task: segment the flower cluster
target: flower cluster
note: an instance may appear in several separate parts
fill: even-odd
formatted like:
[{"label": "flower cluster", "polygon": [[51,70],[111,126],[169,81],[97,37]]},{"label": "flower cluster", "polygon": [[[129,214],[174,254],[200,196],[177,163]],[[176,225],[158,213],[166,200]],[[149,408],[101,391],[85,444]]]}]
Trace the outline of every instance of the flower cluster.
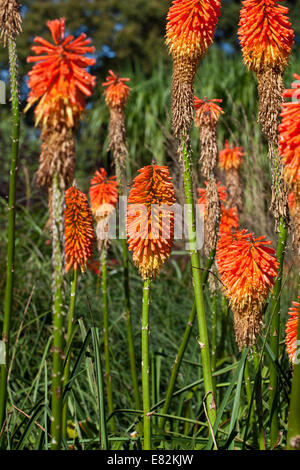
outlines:
[{"label": "flower cluster", "polygon": [[165,260],[169,257],[173,242],[174,236],[174,212],[168,210],[168,206],[172,206],[176,201],[174,189],[171,177],[167,166],[149,165],[139,170],[139,174],[134,180],[133,185],[129,193],[127,215],[127,233],[129,250],[133,252],[133,259],[139,270],[143,278],[153,278],[157,276],[160,269]]},{"label": "flower cluster", "polygon": [[94,233],[91,210],[90,210],[86,196],[74,186],[71,186],[65,193],[65,200],[66,204],[65,215],[65,243],[66,265],[66,271],[70,271],[70,268],[77,269],[78,265],[84,273],[87,261],[92,257],[94,237]]},{"label": "flower cluster", "polygon": [[242,147],[230,147],[228,140],[226,138],[225,144],[225,148],[219,152],[219,166],[222,170],[226,171],[232,169],[232,168],[239,169],[242,163],[242,160],[244,156],[244,154],[242,150]]},{"label": "flower cluster", "polygon": [[210,100],[205,97],[203,100],[200,99],[195,96],[194,98],[195,116],[195,123],[197,127],[201,127],[202,125],[209,124],[215,124],[218,122],[220,115],[224,113],[223,109],[216,103],[222,103],[222,99],[212,99]]},{"label": "flower cluster", "polygon": [[[299,306],[300,306],[299,302],[292,302],[292,306],[289,310],[289,318],[287,322],[285,331],[286,335],[286,349],[289,356],[291,362],[294,363],[296,354],[297,342],[298,325],[299,319]],[[300,300],[300,297],[297,298]]]},{"label": "flower cluster", "polygon": [[245,0],[241,11],[239,28],[238,32],[243,52],[244,60],[247,66],[253,70],[258,72],[267,67],[277,68],[282,70],[286,67],[294,40],[294,33],[288,20],[288,8],[278,4],[280,0]]},{"label": "flower cluster", "polygon": [[257,238],[246,230],[242,230],[234,233],[223,233],[219,239],[217,246],[217,263],[220,277],[225,289],[225,295],[229,299],[234,315],[236,337],[240,350],[244,346],[250,346],[254,344],[260,327],[263,306],[272,287],[277,274],[278,264],[275,256],[275,250],[268,246],[273,242],[265,240],[264,236]]}]

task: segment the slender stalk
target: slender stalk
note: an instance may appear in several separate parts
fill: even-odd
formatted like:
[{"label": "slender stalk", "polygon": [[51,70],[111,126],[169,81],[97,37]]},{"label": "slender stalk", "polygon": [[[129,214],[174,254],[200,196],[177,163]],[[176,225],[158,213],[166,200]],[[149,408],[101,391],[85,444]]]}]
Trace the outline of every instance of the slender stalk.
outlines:
[{"label": "slender stalk", "polygon": [[[212,373],[216,371],[217,353],[217,294],[215,291],[212,295],[212,322],[211,341],[212,361],[211,365]],[[216,395],[216,377],[213,377],[213,381],[214,395]]]},{"label": "slender stalk", "polygon": [[254,404],[252,400],[252,389],[251,385],[250,366],[249,368],[250,364],[249,353],[245,363],[244,374],[245,382],[245,386],[248,404],[249,409],[249,411],[251,406],[251,408],[249,422],[249,428],[253,430],[252,431],[254,445],[256,445],[257,441],[257,430],[255,421],[254,408]]},{"label": "slender stalk", "polygon": [[12,108],[12,120],[13,124],[12,133],[11,161],[9,185],[8,218],[8,239],[7,260],[6,283],[4,306],[4,312],[2,338],[5,356],[3,364],[1,360],[0,406],[0,428],[1,430],[6,416],[7,386],[7,377],[9,365],[11,317],[12,311],[13,296],[15,263],[15,224],[16,210],[15,206],[16,200],[16,185],[18,165],[20,126],[19,99],[18,70],[16,44],[15,39],[8,38],[8,43],[9,65],[11,86]]},{"label": "slender stalk", "polygon": [[[76,297],[77,286],[78,272],[76,267],[73,271],[73,276],[71,284],[71,293],[69,309],[68,316],[68,321],[66,341],[66,352],[69,351],[67,360],[65,365],[64,374],[64,389],[67,385],[69,380],[70,374],[70,366],[71,360],[70,349],[70,343],[72,335],[74,320],[75,309]],[[63,435],[65,439],[67,436],[67,419],[68,405],[67,400],[63,407]]]},{"label": "slender stalk", "polygon": [[[194,301],[192,309],[187,322],[185,330],[184,335],[179,348],[173,365],[171,375],[165,400],[162,412],[162,414],[168,414],[169,409],[170,405],[173,395],[177,378],[182,361],[184,355],[190,338],[194,322],[196,315],[196,305]],[[215,255],[215,250],[213,250],[209,257],[207,261],[206,267],[202,275],[202,283],[204,288],[207,282],[208,278],[208,273],[213,263]],[[160,420],[159,425],[162,429],[164,427],[166,418],[162,417]]]},{"label": "slender stalk", "polygon": [[[270,347],[277,361],[279,358],[280,324],[280,300],[282,285],[283,266],[287,237],[287,227],[285,221],[281,218],[279,226],[279,232],[276,256],[279,263],[277,279],[273,290],[272,299],[271,312],[272,316],[270,330]],[[278,378],[278,373],[274,363],[271,359],[269,367],[270,369],[270,395],[269,399],[270,421],[270,439],[271,447],[275,446],[278,439],[279,429],[279,401]]]},{"label": "slender stalk", "polygon": [[53,274],[53,351],[52,378],[52,400],[51,405],[52,409],[51,426],[51,450],[58,450],[61,448],[62,428],[62,412],[63,404],[62,397],[64,349],[64,315],[65,317],[64,304],[64,191],[59,184],[57,175],[54,176],[53,183],[52,214],[52,252]]},{"label": "slender stalk", "polygon": [[[289,414],[288,423],[287,446],[288,450],[300,450],[300,399],[299,401],[300,393],[300,356],[299,352],[300,338],[300,321],[298,321],[297,342],[296,357],[294,367],[292,386],[291,393]],[[300,306],[299,308],[299,318],[300,316]]]},{"label": "slender stalk", "polygon": [[[108,309],[107,282],[107,248],[103,246],[101,254],[101,277],[102,299],[103,326],[104,347],[105,363],[105,379],[107,398],[108,408],[109,414],[112,414],[114,410],[113,403],[112,388],[111,375],[109,341],[109,332]],[[115,423],[113,415],[110,421],[110,426],[111,432],[115,432]]]},{"label": "slender stalk", "polygon": [[266,444],[264,424],[264,414],[262,397],[261,378],[261,364],[258,351],[253,347],[253,360],[255,369],[256,379],[256,409],[257,411],[259,428],[258,432],[259,450],[266,450]]},{"label": "slender stalk", "polygon": [[146,278],[144,282],[143,295],[142,322],[142,378],[143,400],[143,418],[144,440],[144,450],[151,450],[151,417],[150,412],[151,408],[150,395],[150,374],[149,351],[149,337],[150,333],[149,324],[149,315],[150,293],[150,279]]},{"label": "slender stalk", "polygon": [[193,281],[197,314],[198,321],[201,353],[206,403],[208,418],[213,426],[216,416],[216,407],[213,392],[213,387],[211,365],[207,326],[204,306],[204,302],[200,262],[196,246],[196,220],[193,193],[193,187],[191,171],[191,160],[189,144],[187,135],[182,138],[181,144],[184,167],[184,178],[185,200],[188,207],[187,214],[187,221],[189,245],[192,268]]},{"label": "slender stalk", "polygon": [[[136,409],[141,409],[141,402],[139,390],[137,371],[135,353],[132,324],[131,311],[130,291],[129,270],[129,264],[128,249],[125,237],[122,241],[122,249],[123,271],[123,282],[125,301],[125,312],[126,318],[127,336],[129,353],[129,357],[131,373],[133,388],[133,392]],[[124,185],[122,183],[122,171],[119,159],[115,158],[116,173],[119,191],[119,195],[122,196],[122,193]]]}]

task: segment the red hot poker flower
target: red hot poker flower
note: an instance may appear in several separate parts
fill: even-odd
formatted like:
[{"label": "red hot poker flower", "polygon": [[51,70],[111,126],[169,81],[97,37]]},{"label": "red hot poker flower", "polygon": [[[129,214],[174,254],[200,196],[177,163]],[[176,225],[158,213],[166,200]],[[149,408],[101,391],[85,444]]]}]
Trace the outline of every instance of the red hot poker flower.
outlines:
[{"label": "red hot poker flower", "polygon": [[86,68],[95,64],[97,60],[84,56],[88,53],[94,53],[94,48],[89,46],[91,42],[83,32],[76,40],[72,35],[65,36],[65,18],[49,21],[47,25],[52,34],[53,44],[40,37],[35,37],[34,41],[40,45],[31,47],[38,56],[29,56],[26,61],[30,63],[37,62],[30,73],[28,85],[30,89],[27,108],[40,99],[35,111],[37,125],[42,119],[43,125],[50,120],[54,127],[58,123],[62,122],[70,128],[75,126],[85,106],[85,97],[90,96],[96,83],[95,77],[88,73]]},{"label": "red hot poker flower", "polygon": [[221,220],[219,226],[219,231],[221,235],[224,232],[231,233],[233,229],[234,230],[237,230],[239,227],[239,219],[236,207],[228,209],[227,210],[223,204],[221,206]]},{"label": "red hot poker flower", "polygon": [[242,150],[242,147],[230,147],[227,139],[225,142],[225,148],[219,152],[219,167],[225,171],[233,168],[238,169],[239,169],[242,163],[242,159],[244,156],[244,154]]},{"label": "red hot poker flower", "polygon": [[257,72],[268,67],[276,68],[282,70],[286,67],[294,40],[294,33],[288,20],[288,8],[278,4],[281,0],[245,0],[241,11],[239,29],[238,33],[241,43],[245,62],[247,66]]},{"label": "red hot poker flower", "polygon": [[[289,356],[290,360],[293,364],[295,363],[297,346],[297,335],[298,331],[299,313],[299,302],[292,302],[292,306],[289,310],[289,318],[286,324],[286,330],[285,328],[286,336],[286,349]],[[297,298],[300,300],[300,297]]]},{"label": "red hot poker flower", "polygon": [[204,124],[216,124],[218,121],[221,114],[224,114],[224,112],[220,106],[215,103],[222,103],[222,99],[212,99],[210,100],[205,97],[203,101],[195,96],[194,98],[195,114],[195,122],[196,126],[200,127]]},{"label": "red hot poker flower", "polygon": [[100,170],[95,172],[94,176],[91,180],[91,184],[89,193],[91,204],[92,210],[95,211],[103,204],[109,204],[116,207],[118,196],[116,176],[108,177],[106,170],[104,168],[100,168]]},{"label": "red hot poker flower", "polygon": [[296,74],[293,75],[297,81],[292,84],[293,89],[289,89],[284,92],[283,96],[287,98],[295,98],[290,102],[286,102],[282,104],[281,123],[279,126],[279,149],[284,167],[284,173],[286,181],[294,190],[296,197],[300,198],[300,81],[300,76]]},{"label": "red hot poker flower", "polygon": [[94,235],[91,210],[90,210],[86,196],[74,186],[73,186],[65,192],[66,209],[65,210],[65,243],[66,265],[66,272],[71,268],[76,269],[79,264],[83,273],[87,262],[92,256],[93,249]]},{"label": "red hot poker flower", "polygon": [[128,198],[127,221],[127,233],[129,250],[133,252],[133,259],[144,279],[156,277],[164,261],[169,257],[173,242],[174,236],[174,213],[168,211],[168,206],[172,206],[176,201],[174,188],[167,166],[149,165],[139,170],[139,174],[135,179]]},{"label": "red hot poker flower", "polygon": [[205,54],[209,46],[212,44],[216,26],[220,13],[220,0],[173,0],[172,5],[169,10],[167,18],[167,44],[173,56],[189,56],[191,59],[200,58]]},{"label": "red hot poker flower", "polygon": [[105,91],[106,103],[108,107],[122,106],[123,107],[126,103],[129,96],[130,91],[130,87],[125,83],[130,81],[130,78],[122,78],[117,75],[111,70],[109,70],[109,74],[106,79],[106,82],[102,82],[102,86],[106,88]]},{"label": "red hot poker flower", "polygon": [[256,238],[245,230],[233,234],[222,233],[217,246],[217,263],[221,280],[225,288],[225,295],[229,300],[233,310],[237,343],[240,349],[246,346],[250,346],[254,344],[259,331],[262,318],[262,309],[277,274],[278,264],[275,256],[275,250],[269,247],[272,241],[266,241],[264,236]]}]

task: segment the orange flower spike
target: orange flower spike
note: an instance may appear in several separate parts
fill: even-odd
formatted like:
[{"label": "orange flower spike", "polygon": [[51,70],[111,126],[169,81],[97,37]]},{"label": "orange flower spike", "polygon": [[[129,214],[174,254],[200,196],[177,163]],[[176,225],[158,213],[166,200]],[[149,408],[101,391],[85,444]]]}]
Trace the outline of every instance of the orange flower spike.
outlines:
[{"label": "orange flower spike", "polygon": [[101,86],[106,87],[105,91],[106,103],[108,107],[125,106],[126,103],[129,96],[130,91],[130,87],[125,83],[130,81],[130,78],[122,78],[117,75],[111,70],[109,70],[109,74],[106,79],[106,82],[103,82]]},{"label": "orange flower spike", "polygon": [[71,268],[76,269],[79,264],[83,273],[87,262],[92,256],[93,252],[94,233],[91,210],[90,210],[86,196],[74,186],[73,186],[65,192],[66,209],[65,210],[65,244],[66,266],[67,273]]},{"label": "orange flower spike", "polygon": [[[299,302],[292,302],[292,306],[289,310],[289,318],[286,324],[286,330],[285,328],[286,337],[285,341],[286,345],[286,349],[289,356],[291,362],[294,364],[296,356],[297,344],[298,323],[299,321]],[[300,298],[298,295],[298,301]]]},{"label": "orange flower spike", "polygon": [[169,257],[173,243],[174,235],[174,213],[165,214],[165,209],[163,215],[156,212],[155,205],[172,206],[176,201],[174,188],[167,166],[150,165],[138,170],[139,174],[135,179],[128,198],[127,219],[127,234],[129,250],[133,252],[133,259],[144,279],[156,277],[164,261]]},{"label": "orange flower spike", "polygon": [[220,15],[220,0],[173,0],[172,5],[169,10],[167,18],[167,28],[166,41],[173,56],[188,56],[192,59],[200,59],[206,52],[209,46],[212,44],[216,26]]},{"label": "orange flower spike", "polygon": [[[91,95],[96,83],[96,78],[87,72],[86,68],[95,64],[96,60],[85,56],[85,54],[94,52],[94,47],[90,46],[91,41],[83,32],[76,40],[72,35],[65,36],[65,18],[49,21],[46,26],[50,29],[54,45],[40,37],[35,37],[34,41],[40,45],[31,47],[38,56],[28,56],[27,63],[36,63],[29,73],[29,91],[27,109],[40,99],[35,111],[37,124],[42,120],[44,124],[49,119],[64,120],[69,128],[74,128],[85,106],[85,98]],[[61,118],[63,110],[65,114]]]},{"label": "orange flower spike", "polygon": [[270,290],[274,284],[278,268],[278,262],[275,256],[275,250],[268,246],[273,242],[265,240],[265,237],[254,238],[253,234],[249,233],[245,230],[233,233],[222,232],[217,247],[217,263],[221,280],[225,288],[225,293],[229,300],[233,310],[235,326],[236,337],[240,350],[245,346],[250,346],[254,344],[260,327],[262,315],[262,309]]},{"label": "orange flower spike", "polygon": [[248,67],[257,72],[268,67],[276,68],[282,71],[286,67],[288,60],[294,41],[294,33],[288,18],[288,9],[278,3],[285,0],[246,0],[242,2],[243,6],[241,10],[238,34],[241,44],[245,63]]},{"label": "orange flower spike", "polygon": [[219,152],[219,167],[225,171],[233,168],[238,169],[239,169],[242,163],[242,159],[244,156],[244,154],[242,150],[242,147],[230,147],[227,139],[225,142],[225,148]]},{"label": "orange flower spike", "polygon": [[292,89],[286,90],[283,94],[283,96],[289,98],[291,97],[295,99],[290,102],[286,102],[282,104],[281,123],[279,126],[279,149],[284,167],[284,174],[287,182],[295,192],[298,199],[300,196],[300,82],[299,84],[300,76],[296,74],[293,75],[297,81],[292,84]]},{"label": "orange flower spike", "polygon": [[116,206],[118,199],[118,194],[116,176],[108,177],[106,170],[104,168],[100,168],[100,170],[95,172],[94,176],[91,180],[91,184],[89,192],[90,199],[93,212],[97,210],[101,205],[106,204]]},{"label": "orange flower spike", "polygon": [[239,219],[236,207],[228,209],[227,210],[223,204],[221,206],[221,220],[219,226],[219,233],[221,234],[225,232],[230,233],[233,231],[231,230],[237,230],[239,227]]},{"label": "orange flower spike", "polygon": [[[220,201],[226,201],[227,193],[226,188],[224,185],[223,187],[220,181],[217,184],[217,188]],[[207,202],[206,197],[206,189],[202,188],[198,188],[198,196],[199,194],[198,204],[202,204],[206,206]],[[206,180],[205,183],[206,187],[208,184],[208,183]]]},{"label": "orange flower spike", "polygon": [[224,114],[224,112],[220,106],[215,103],[222,103],[222,99],[214,99],[210,100],[205,97],[203,101],[195,96],[194,98],[195,116],[195,123],[197,127],[201,127],[201,125],[208,123],[208,124],[212,123],[216,124],[218,121],[221,114]]}]

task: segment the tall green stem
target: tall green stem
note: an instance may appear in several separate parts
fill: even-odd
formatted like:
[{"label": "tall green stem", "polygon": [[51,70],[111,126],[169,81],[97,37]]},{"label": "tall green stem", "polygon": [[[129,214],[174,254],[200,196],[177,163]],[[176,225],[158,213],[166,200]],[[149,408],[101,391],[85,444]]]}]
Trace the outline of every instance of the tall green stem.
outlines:
[{"label": "tall green stem", "polygon": [[7,258],[6,285],[4,305],[4,313],[2,337],[3,345],[3,353],[5,357],[1,359],[0,407],[0,428],[1,430],[6,416],[7,386],[7,377],[9,362],[9,355],[11,319],[13,298],[14,279],[15,247],[15,224],[16,210],[15,206],[16,200],[16,183],[18,166],[19,146],[20,125],[19,102],[18,67],[16,45],[15,39],[8,38],[8,44],[9,62],[11,87],[12,105],[12,119],[13,123],[12,134],[11,161],[9,185],[8,218],[8,241]]},{"label": "tall green stem", "polygon": [[[107,285],[107,249],[103,246],[101,254],[101,277],[102,299],[103,326],[104,347],[105,363],[105,378],[107,398],[108,408],[109,414],[112,414],[114,410],[113,403],[112,389],[111,374],[110,359],[109,336],[108,306]],[[115,430],[115,426],[114,415],[110,419],[110,428],[113,433]]]},{"label": "tall green stem", "polygon": [[[289,414],[288,423],[287,446],[288,450],[300,450],[300,388],[300,321],[298,321],[297,340],[296,355],[294,367],[292,386],[291,393]],[[299,308],[299,318],[300,316],[300,306]]]},{"label": "tall green stem", "polygon": [[184,178],[185,200],[187,207],[186,211],[190,254],[192,266],[192,271],[195,299],[198,322],[201,353],[206,404],[208,416],[211,423],[213,426],[216,416],[216,407],[213,392],[213,386],[208,336],[207,325],[204,306],[204,302],[200,262],[196,244],[196,220],[193,193],[193,187],[191,171],[191,159],[188,136],[181,138],[181,145],[184,167]]},{"label": "tall green stem", "polygon": [[[77,284],[78,273],[77,268],[73,270],[73,278],[71,284],[71,293],[69,309],[68,314],[68,321],[66,341],[66,352],[69,351],[67,360],[65,365],[64,374],[64,389],[67,385],[69,380],[70,374],[71,355],[70,352],[70,345],[74,323],[74,319],[76,298]],[[67,435],[67,418],[68,406],[67,400],[63,407],[63,435],[66,439]]]},{"label": "tall green stem", "polygon": [[63,403],[62,399],[63,379],[64,347],[64,318],[65,314],[64,295],[64,190],[60,185],[56,174],[53,179],[52,216],[52,252],[53,274],[53,352],[52,379],[52,400],[51,405],[52,409],[51,426],[51,450],[58,450],[61,448],[62,428],[62,413]]},{"label": "tall green stem", "polygon": [[[212,372],[216,372],[217,352],[217,294],[215,291],[212,295],[212,323],[211,340],[212,362],[211,369],[212,367]],[[213,377],[213,381],[214,395],[216,395],[216,379],[217,378]]]},{"label": "tall green stem", "polygon": [[[276,256],[279,263],[277,279],[273,290],[271,312],[272,316],[270,330],[270,346],[277,362],[279,358],[280,325],[280,302],[282,283],[284,257],[287,239],[287,226],[283,219],[281,219],[279,225],[279,232]],[[279,411],[278,375],[276,367],[272,359],[269,366],[270,368],[270,395],[269,399],[270,421],[270,433],[271,447],[275,446],[278,439],[279,429],[279,419],[278,415]]]},{"label": "tall green stem", "polygon": [[[123,282],[125,301],[125,305],[126,323],[130,365],[133,388],[133,392],[136,409],[141,409],[141,402],[139,390],[137,371],[135,353],[132,324],[131,311],[130,291],[129,270],[129,266],[128,249],[125,237],[122,241],[122,249],[123,271]],[[122,196],[124,184],[122,184],[122,171],[119,159],[115,158],[116,173],[119,191],[119,195]]]},{"label": "tall green stem", "polygon": [[150,396],[150,373],[149,350],[149,337],[150,333],[149,324],[149,315],[150,293],[150,279],[146,278],[144,282],[143,293],[142,320],[142,378],[143,400],[143,417],[144,439],[144,450],[151,450],[151,418],[150,411],[151,407]]}]

